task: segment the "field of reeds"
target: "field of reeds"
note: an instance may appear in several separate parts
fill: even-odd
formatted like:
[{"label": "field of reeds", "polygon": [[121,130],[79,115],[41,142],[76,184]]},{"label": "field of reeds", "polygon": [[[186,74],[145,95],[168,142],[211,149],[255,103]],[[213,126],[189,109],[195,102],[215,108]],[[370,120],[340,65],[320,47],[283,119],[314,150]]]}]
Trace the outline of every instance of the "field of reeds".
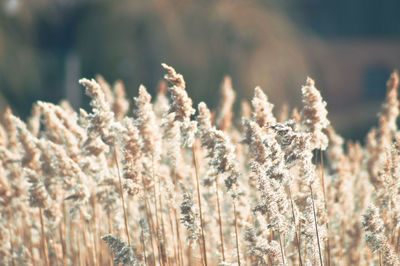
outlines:
[{"label": "field of reeds", "polygon": [[221,83],[221,103],[214,113],[203,102],[195,109],[185,89],[185,80],[172,67],[163,64],[169,86],[167,90],[160,90],[154,101],[143,85],[130,106],[121,81],[111,86],[100,76],[95,80],[81,79],[80,83],[91,100],[91,112],[73,110],[66,101],[57,105],[39,101],[34,105],[31,117],[25,123],[6,109],[0,134],[0,265],[306,265],[399,265],[400,219],[400,136],[396,121],[399,115],[398,74],[394,72],[387,83],[387,96],[378,118],[378,126],[370,130],[363,146],[357,142],[345,142],[335,131],[328,119],[326,104],[312,79],[308,78],[299,95],[304,100],[301,109],[282,108],[281,113],[273,112],[273,106],[261,88],[255,88],[251,104],[243,101],[241,114],[235,116],[232,110],[236,95],[228,77]]}]

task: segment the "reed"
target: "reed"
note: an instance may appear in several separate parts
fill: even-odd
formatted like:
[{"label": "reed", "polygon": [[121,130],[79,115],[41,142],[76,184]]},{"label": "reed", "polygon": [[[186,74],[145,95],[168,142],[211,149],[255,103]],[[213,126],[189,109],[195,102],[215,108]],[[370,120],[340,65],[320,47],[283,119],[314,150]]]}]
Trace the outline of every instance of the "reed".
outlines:
[{"label": "reed", "polygon": [[293,118],[289,118],[290,107],[281,107],[282,113],[274,113],[274,106],[260,87],[255,88],[251,104],[243,103],[241,126],[233,111],[235,95],[230,78],[225,78],[221,85],[221,102],[213,113],[204,102],[194,108],[183,77],[170,66],[163,64],[169,84],[168,90],[161,90],[154,101],[142,84],[130,107],[121,81],[112,86],[99,76],[96,80],[80,79],[90,99],[91,110],[76,112],[65,103],[59,105],[42,102],[35,104],[32,116],[27,123],[15,116],[9,108],[5,111],[0,129],[0,247],[0,265],[157,265],[399,265],[400,225],[400,133],[397,124],[399,109],[398,91],[399,80],[397,72],[392,73],[387,84],[387,96],[382,106],[377,126],[370,131],[365,144],[346,142],[335,131],[328,119],[327,105],[313,80],[309,78],[301,89],[302,107],[292,109]]}]

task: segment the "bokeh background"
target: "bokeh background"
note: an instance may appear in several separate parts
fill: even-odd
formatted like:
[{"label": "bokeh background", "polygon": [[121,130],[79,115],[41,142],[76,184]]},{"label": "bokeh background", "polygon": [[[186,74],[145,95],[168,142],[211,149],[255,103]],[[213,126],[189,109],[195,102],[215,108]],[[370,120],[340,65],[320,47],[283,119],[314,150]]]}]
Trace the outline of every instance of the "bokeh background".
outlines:
[{"label": "bokeh background", "polygon": [[324,98],[328,102],[329,118],[340,133],[351,139],[363,139],[368,128],[376,123],[376,115],[385,95],[385,83],[391,72],[400,65],[400,0],[339,0],[331,1],[309,0],[149,0],[34,0],[0,0],[0,112],[8,105],[20,116],[27,118],[35,101],[40,99],[57,103],[62,99],[68,99],[74,107],[87,106],[87,100],[77,82],[80,77],[93,77],[100,72],[110,84],[119,79],[124,81],[129,98],[135,96],[139,85],[143,84],[154,94],[163,75],[160,63],[165,62],[173,66],[184,75],[189,92],[195,103],[206,101],[212,108],[218,104],[219,97],[218,90],[224,75],[231,75],[238,100],[252,97],[254,86],[260,85],[274,104],[277,113],[285,102],[291,107],[300,106],[300,89],[307,76],[313,77]]}]

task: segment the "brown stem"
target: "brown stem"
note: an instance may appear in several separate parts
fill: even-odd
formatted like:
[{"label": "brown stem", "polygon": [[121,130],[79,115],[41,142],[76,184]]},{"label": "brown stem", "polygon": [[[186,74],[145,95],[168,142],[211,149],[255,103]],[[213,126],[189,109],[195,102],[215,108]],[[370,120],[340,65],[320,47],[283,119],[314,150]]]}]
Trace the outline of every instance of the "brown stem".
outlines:
[{"label": "brown stem", "polygon": [[217,206],[218,214],[219,230],[220,236],[221,248],[223,262],[224,260],[225,262],[224,246],[223,238],[222,223],[220,207],[219,193],[218,176],[217,174],[215,181],[216,187]]},{"label": "brown stem", "polygon": [[198,168],[197,161],[195,153],[195,144],[193,144],[192,149],[193,159],[195,167],[196,180],[197,188],[197,192],[199,208],[200,218],[201,229],[202,243],[203,250],[204,256],[204,264],[207,266],[207,260],[206,249],[204,233],[204,226],[202,213],[201,200],[200,188],[199,183],[198,172]]}]

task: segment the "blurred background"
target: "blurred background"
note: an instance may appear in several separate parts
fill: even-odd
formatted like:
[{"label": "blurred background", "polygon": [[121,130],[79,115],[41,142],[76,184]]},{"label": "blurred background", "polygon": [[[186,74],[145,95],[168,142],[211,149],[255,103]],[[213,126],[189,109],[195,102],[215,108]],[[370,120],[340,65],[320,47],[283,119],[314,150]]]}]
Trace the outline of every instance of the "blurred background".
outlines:
[{"label": "blurred background", "polygon": [[120,79],[124,81],[129,97],[136,96],[139,85],[143,84],[154,94],[164,74],[159,63],[164,62],[175,67],[185,78],[189,94],[196,104],[200,101],[206,101],[212,108],[218,104],[220,83],[225,75],[231,75],[237,95],[237,102],[244,98],[251,99],[255,85],[261,85],[278,113],[285,102],[291,107],[301,106],[300,90],[308,75],[314,79],[328,105],[329,117],[338,132],[351,139],[362,139],[369,128],[376,123],[376,115],[385,96],[385,84],[392,70],[400,66],[400,0],[340,0],[330,1],[308,0],[142,0],[108,0],[0,0],[0,112],[8,105],[20,116],[27,117],[30,113],[33,103],[39,99],[56,103],[65,98],[71,102],[74,107],[87,106],[87,99],[77,81],[82,77],[92,78],[99,73],[110,83]]}]

